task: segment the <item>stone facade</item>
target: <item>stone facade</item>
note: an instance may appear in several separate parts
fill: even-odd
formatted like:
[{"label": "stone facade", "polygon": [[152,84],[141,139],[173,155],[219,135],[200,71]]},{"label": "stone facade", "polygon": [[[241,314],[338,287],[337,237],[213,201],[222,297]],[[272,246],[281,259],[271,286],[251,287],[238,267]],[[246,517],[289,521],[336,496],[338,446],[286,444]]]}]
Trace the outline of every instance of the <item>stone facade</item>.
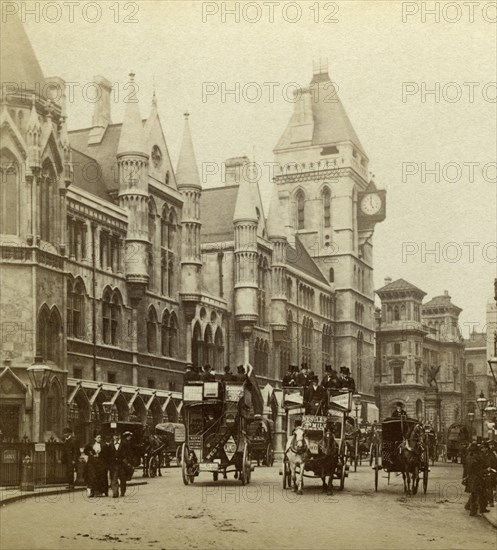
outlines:
[{"label": "stone facade", "polygon": [[385,285],[377,291],[381,301],[381,309],[377,313],[377,331],[376,335],[377,351],[376,382],[375,386],[378,405],[381,418],[389,416],[395,408],[396,402],[402,402],[409,416],[433,423],[439,431],[444,431],[453,423],[465,420],[466,411],[462,389],[465,383],[464,366],[464,344],[458,330],[458,317],[461,310],[452,303],[447,291],[424,304],[423,299],[427,294],[404,279],[395,280],[385,279]]},{"label": "stone facade", "polygon": [[[154,94],[146,121],[142,117],[138,100],[126,103],[123,123],[112,122],[110,81],[99,75],[93,79],[101,91],[89,127],[68,132],[64,81],[58,77],[45,78],[20,21],[12,17],[2,25],[2,82],[14,83],[13,92],[4,95],[1,114],[2,201],[0,271],[3,381],[14,393],[0,404],[12,417],[7,429],[9,438],[60,436],[62,428],[69,421],[83,439],[104,419],[150,423],[181,418],[181,387],[185,363],[210,364],[220,373],[224,366],[251,362],[268,398],[267,414],[276,415],[277,392],[283,372],[288,365],[306,362],[320,376],[326,364],[349,366],[366,401],[373,402],[374,295],[372,281],[372,237],[375,225],[385,217],[385,196],[368,177],[368,159],[340,102],[327,104],[322,92],[311,102],[308,89],[304,89],[290,121],[275,149],[276,168],[270,209],[265,213],[258,184],[243,174],[249,160],[242,156],[227,162],[228,184],[210,189],[201,188],[188,116],[185,112],[183,140],[176,170],[172,165]],[[35,432],[31,421],[32,389],[26,372],[37,353],[51,370],[48,386],[42,391],[40,419],[47,418],[47,411],[58,411]],[[310,86],[323,92],[330,79],[326,70],[316,70]],[[364,200],[379,201],[380,207],[367,210]],[[135,74],[129,74],[129,87],[136,85]]]}]

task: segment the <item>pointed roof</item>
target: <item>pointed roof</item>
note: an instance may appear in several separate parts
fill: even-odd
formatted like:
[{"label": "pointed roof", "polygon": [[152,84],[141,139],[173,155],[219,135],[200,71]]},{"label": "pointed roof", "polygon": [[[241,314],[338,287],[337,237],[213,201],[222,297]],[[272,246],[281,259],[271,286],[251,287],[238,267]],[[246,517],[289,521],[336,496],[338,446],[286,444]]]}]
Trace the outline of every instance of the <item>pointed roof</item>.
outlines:
[{"label": "pointed roof", "polygon": [[[140,113],[138,100],[131,100],[126,103],[125,113],[117,151],[117,154],[132,153],[140,153],[148,156],[148,152],[145,138],[143,124]],[[134,77],[135,75],[132,71],[129,76],[131,84],[134,84]]]},{"label": "pointed roof", "polygon": [[455,310],[460,312],[463,310],[451,302],[451,297],[446,290],[443,295],[435,296],[429,301],[423,305],[423,312],[427,309],[434,308],[440,309],[441,308],[445,308],[449,310]]},{"label": "pointed roof", "polygon": [[[365,156],[365,152],[340,99],[334,91],[333,84],[326,69],[314,75],[310,85],[310,89],[303,90],[297,103],[304,101],[304,109],[310,108],[312,112],[313,127],[311,141],[305,144],[308,146],[322,146],[335,144],[341,142],[352,142]],[[296,104],[296,108],[274,151],[296,147],[302,147],[302,141],[295,142],[294,133],[294,128],[299,126],[301,119],[301,113]],[[305,94],[310,94],[310,101],[305,101]]]},{"label": "pointed roof", "polygon": [[177,166],[176,173],[176,179],[178,186],[186,185],[193,186],[201,186],[193,144],[189,124],[189,113],[187,112],[183,114],[185,118],[184,127],[183,138]]},{"label": "pointed roof", "polygon": [[286,237],[286,210],[280,206],[277,186],[274,182],[269,208],[267,220],[267,230],[269,238]]},{"label": "pointed roof", "polygon": [[30,112],[30,116],[28,120],[27,128],[27,132],[35,132],[35,131],[40,134],[41,132],[41,127],[39,119],[38,114],[35,107],[35,101],[33,96],[33,98],[32,107]]},{"label": "pointed roof", "polygon": [[403,279],[401,278],[388,284],[375,291],[379,295],[381,294],[379,293],[400,291],[402,292],[411,291],[419,293],[425,297],[426,293],[414,285]]},{"label": "pointed roof", "polygon": [[252,184],[243,177],[240,182],[233,218],[233,222],[244,221],[253,221],[257,223],[258,221],[257,215],[254,203],[254,199],[252,189]]},{"label": "pointed roof", "polygon": [[5,83],[10,82],[25,86],[26,90],[36,90],[41,91],[45,80],[42,71],[23,25],[17,15],[7,15],[5,23],[2,18],[0,25],[0,81]]}]

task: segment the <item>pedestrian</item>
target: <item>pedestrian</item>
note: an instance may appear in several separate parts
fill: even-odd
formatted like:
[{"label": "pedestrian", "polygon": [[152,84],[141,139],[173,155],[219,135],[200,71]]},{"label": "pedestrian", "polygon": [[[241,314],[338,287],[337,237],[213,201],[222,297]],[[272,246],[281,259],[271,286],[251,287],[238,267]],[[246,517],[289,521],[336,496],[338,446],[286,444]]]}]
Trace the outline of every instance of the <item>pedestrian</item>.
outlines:
[{"label": "pedestrian", "polygon": [[95,432],[93,440],[84,447],[84,452],[88,457],[88,461],[86,467],[85,477],[88,488],[89,497],[108,496],[108,448],[102,440],[102,436],[100,432]]},{"label": "pedestrian", "polygon": [[185,383],[186,382],[197,380],[198,380],[198,374],[193,370],[193,366],[191,363],[187,363],[185,367],[185,371],[183,379]]},{"label": "pedestrian", "polygon": [[110,446],[109,460],[112,496],[114,498],[118,498],[120,490],[120,496],[124,497],[126,493],[127,484],[131,463],[131,450],[130,445],[127,440],[129,432],[125,432],[126,436],[123,442],[120,434],[116,433],[113,436],[113,440]]},{"label": "pedestrian", "polygon": [[81,453],[79,446],[74,437],[74,432],[68,427],[63,430],[63,441],[64,447],[63,460],[66,470],[66,477],[68,486],[70,489],[74,488],[74,475]]},{"label": "pedestrian", "polygon": [[463,473],[463,483],[465,486],[465,492],[471,493],[469,499],[464,508],[470,511],[470,516],[476,516],[478,511],[482,514],[490,511],[486,507],[486,496],[484,492],[483,469],[483,464],[479,447],[476,443],[471,443],[468,448],[464,464]]},{"label": "pedestrian", "polygon": [[485,496],[486,506],[494,507],[494,489],[496,481],[497,467],[497,458],[493,452],[492,452],[488,441],[483,441],[481,447],[483,474],[483,480],[484,484],[483,491]]},{"label": "pedestrian", "polygon": [[231,372],[231,367],[228,365],[224,367],[224,372],[222,376],[222,380],[226,382],[231,381],[232,381],[235,379],[235,375]]}]

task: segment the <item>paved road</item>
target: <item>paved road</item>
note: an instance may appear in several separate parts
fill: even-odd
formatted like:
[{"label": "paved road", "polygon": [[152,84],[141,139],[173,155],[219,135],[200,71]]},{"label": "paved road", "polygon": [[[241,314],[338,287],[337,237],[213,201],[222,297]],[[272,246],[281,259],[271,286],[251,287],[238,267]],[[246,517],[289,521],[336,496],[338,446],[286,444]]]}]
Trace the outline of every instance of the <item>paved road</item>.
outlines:
[{"label": "paved road", "polygon": [[278,548],[293,549],[309,548],[428,549],[496,549],[497,533],[482,517],[470,517],[463,509],[465,498],[460,482],[461,465],[434,465],[431,472],[428,494],[405,499],[402,495],[402,477],[393,476],[389,486],[386,478],[380,478],[380,492],[374,493],[373,472],[366,466],[359,467],[358,473],[351,472],[344,492],[337,492],[331,497],[322,494],[319,480],[307,480],[303,496],[282,490],[278,468],[256,468],[250,485],[243,487],[232,478],[215,484],[207,474],[201,474],[193,486],[183,486],[179,468],[167,469],[164,477],[151,480],[148,485],[136,487],[130,495],[118,500],[109,498],[89,499],[81,493],[15,503],[4,507],[0,513],[0,545],[1,549],[110,549],[232,548],[237,549]]}]

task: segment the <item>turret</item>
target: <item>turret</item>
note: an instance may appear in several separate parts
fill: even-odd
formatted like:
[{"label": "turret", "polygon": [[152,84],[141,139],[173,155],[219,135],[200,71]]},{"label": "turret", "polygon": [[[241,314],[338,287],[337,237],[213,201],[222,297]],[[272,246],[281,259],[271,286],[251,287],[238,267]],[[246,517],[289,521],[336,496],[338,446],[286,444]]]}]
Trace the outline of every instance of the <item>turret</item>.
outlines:
[{"label": "turret", "polygon": [[233,219],[235,236],[235,319],[245,328],[241,329],[249,332],[252,325],[256,323],[258,318],[257,307],[257,232],[258,222],[251,185],[247,180],[242,179],[239,187]]},{"label": "turret", "polygon": [[[128,229],[126,238],[125,269],[127,282],[129,283],[132,297],[140,298],[148,282],[148,251],[149,247],[148,236],[148,162],[149,158],[138,102],[130,101],[126,106],[117,152],[117,160],[119,171],[119,205],[128,212]],[[130,73],[130,84],[134,84],[134,73]]]},{"label": "turret", "polygon": [[193,146],[189,124],[189,113],[185,113],[184,132],[176,173],[176,178],[178,189],[182,193],[184,200],[182,215],[182,232],[181,293],[184,300],[193,302],[198,300],[201,289],[201,254],[200,231],[201,227],[200,209],[201,187],[195,154]]},{"label": "turret", "polygon": [[273,184],[273,191],[270,204],[267,221],[267,227],[269,239],[273,245],[273,249],[271,271],[272,282],[271,305],[271,315],[270,322],[274,336],[285,334],[287,326],[286,315],[287,295],[286,272],[286,260],[288,243],[286,235],[287,230],[286,223],[286,210],[280,207],[277,184]]}]

